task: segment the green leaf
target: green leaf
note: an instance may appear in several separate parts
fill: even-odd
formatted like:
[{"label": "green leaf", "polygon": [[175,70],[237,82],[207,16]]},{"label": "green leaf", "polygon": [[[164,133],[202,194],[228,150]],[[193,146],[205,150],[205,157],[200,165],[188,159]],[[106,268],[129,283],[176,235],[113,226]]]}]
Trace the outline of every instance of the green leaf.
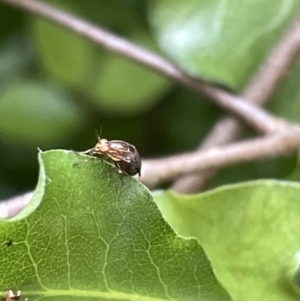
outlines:
[{"label": "green leaf", "polygon": [[268,110],[275,114],[279,115],[293,122],[300,122],[299,105],[300,107],[300,88],[299,84],[300,78],[300,61],[298,60],[293,66],[293,68],[289,72],[286,77],[279,85],[277,88],[277,90],[267,105]]},{"label": "green leaf", "polygon": [[[152,107],[157,102],[161,100],[173,85],[171,82],[164,77],[154,73],[146,68],[131,62],[127,59],[111,54],[106,56],[105,62],[103,63],[101,71],[93,84],[90,88],[99,107],[106,112],[111,113],[121,113],[125,114],[140,113],[145,111]],[[139,44],[151,49],[151,48],[157,50],[153,42],[150,38],[148,32],[141,30],[137,30],[134,35],[134,39]]]},{"label": "green leaf", "polygon": [[[140,113],[149,109],[167,93],[173,85],[170,81],[148,69],[140,66],[107,51],[88,40],[54,25],[46,21],[34,18],[36,19],[29,19],[32,31],[33,38],[43,66],[48,73],[82,94],[105,113],[114,113],[127,115]],[[115,0],[96,1],[91,0],[83,2],[64,2],[56,0],[51,2],[56,6],[63,6],[66,11],[70,11],[76,15],[83,15],[86,19],[109,29],[144,47],[157,50],[158,48],[146,27],[140,19],[140,12],[135,12],[135,6],[125,1]]]},{"label": "green leaf", "polygon": [[74,103],[69,95],[56,86],[42,81],[28,81],[24,82],[13,82],[6,85],[0,92],[0,96],[1,100],[0,105],[1,116],[0,121],[0,136],[2,140],[13,142],[18,141],[18,146],[21,147],[25,146],[30,147],[46,147],[60,142],[78,131],[84,121],[85,116],[81,114],[80,110]]},{"label": "green leaf", "polygon": [[89,73],[90,61],[96,54],[94,45],[75,34],[61,29],[61,28],[54,25],[43,19],[30,19],[30,26],[32,30],[33,41],[38,51],[40,61],[45,70],[52,76],[58,79],[63,83],[72,86],[80,85],[79,87],[84,86],[90,79]]},{"label": "green leaf", "polygon": [[60,149],[39,154],[40,168],[40,177],[34,196],[29,205],[21,214],[10,220],[0,222],[0,290],[4,291],[8,288],[21,289],[23,297],[32,300],[142,300],[210,300],[222,301],[231,299],[214,277],[210,264],[197,240],[193,239],[184,239],[177,236],[163,218],[147,189],[134,178],[119,174],[114,166],[95,158],[85,161],[89,157]]},{"label": "green leaf", "polygon": [[178,0],[171,1],[167,0],[150,0],[149,18],[161,48],[182,68],[192,75],[206,78],[223,84],[235,89],[241,89],[249,79],[251,75],[259,66],[266,55],[291,21],[298,13],[300,9],[300,2],[296,0],[290,0],[286,1],[278,0],[271,1],[267,0],[254,0],[250,1],[232,0],[228,1],[210,0],[188,0],[184,1]]},{"label": "green leaf", "polygon": [[283,182],[266,180],[226,186],[206,193],[190,196],[178,195],[171,192],[160,192],[155,196],[155,200],[166,219],[177,233],[185,237],[197,237],[207,253],[211,261],[217,276],[236,301],[259,300],[295,301],[299,299],[299,284],[296,280],[295,270],[299,268],[300,258],[300,185],[293,182]]}]

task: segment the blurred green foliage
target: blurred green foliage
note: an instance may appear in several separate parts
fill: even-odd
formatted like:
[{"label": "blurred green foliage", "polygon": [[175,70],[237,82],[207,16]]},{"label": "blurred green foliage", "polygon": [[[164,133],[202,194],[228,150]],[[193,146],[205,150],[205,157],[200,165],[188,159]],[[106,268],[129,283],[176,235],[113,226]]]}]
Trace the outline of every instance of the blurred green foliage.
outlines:
[{"label": "blurred green foliage", "polygon": [[[110,139],[121,139],[135,144],[143,157],[158,156],[192,150],[197,146],[223,112],[201,96],[195,94],[144,68],[108,52],[88,41],[62,28],[4,5],[0,3],[0,199],[34,187],[37,177],[37,146],[44,150],[58,148],[84,150],[93,146],[96,140],[95,131],[101,128],[104,136]],[[299,10],[300,4],[297,0],[285,1],[247,1],[231,1],[228,7],[221,7],[219,1],[165,1],[112,0],[64,1],[54,0],[48,2],[103,27],[162,55],[169,57],[191,74],[224,83],[238,92],[247,81]],[[216,180],[215,185],[262,177],[283,178],[293,168],[295,157],[230,168],[222,172]],[[295,67],[279,88],[270,106],[270,110],[294,121],[300,121],[299,104],[300,86],[296,84],[299,76],[299,67]],[[211,30],[218,27],[218,40],[211,39]]]},{"label": "blurred green foliage", "polygon": [[240,91],[247,82],[252,73],[256,70],[286,27],[297,14],[300,9],[300,2],[296,0],[287,1],[277,0],[262,0],[242,1],[238,0],[224,1],[215,0],[173,1],[171,6],[169,0],[152,0],[149,12],[149,16],[156,34],[159,44],[183,69],[196,76],[201,76]]}]

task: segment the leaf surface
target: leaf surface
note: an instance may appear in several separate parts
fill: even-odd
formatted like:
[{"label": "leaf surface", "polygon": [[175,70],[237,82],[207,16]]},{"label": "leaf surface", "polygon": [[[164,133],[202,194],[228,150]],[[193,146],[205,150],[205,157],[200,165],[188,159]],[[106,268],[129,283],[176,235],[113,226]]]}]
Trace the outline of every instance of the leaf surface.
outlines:
[{"label": "leaf surface", "polygon": [[169,192],[156,194],[155,200],[166,219],[177,233],[185,237],[197,237],[210,258],[216,274],[220,280],[236,301],[261,300],[294,301],[299,300],[300,286],[296,276],[300,271],[300,184],[293,182],[284,182],[265,180],[227,186],[202,194],[191,196],[184,196]]},{"label": "leaf surface", "polygon": [[223,301],[232,300],[214,277],[210,264],[203,250],[196,239],[184,239],[177,236],[165,221],[147,189],[133,178],[120,175],[114,166],[95,158],[85,161],[89,157],[72,152],[60,150],[39,153],[40,167],[40,177],[35,194],[28,207],[13,219],[0,221],[0,289],[4,292],[9,288],[22,290],[22,296],[31,300],[153,300],[216,300]]},{"label": "leaf surface", "polygon": [[296,0],[278,1],[260,0],[245,1],[237,0],[188,0],[184,1],[178,0],[171,1],[167,0],[150,0],[149,18],[160,46],[179,66],[192,75],[208,79],[226,85],[235,90],[241,89],[249,79],[251,75],[259,66],[264,58],[287,27],[300,10],[300,2]]}]

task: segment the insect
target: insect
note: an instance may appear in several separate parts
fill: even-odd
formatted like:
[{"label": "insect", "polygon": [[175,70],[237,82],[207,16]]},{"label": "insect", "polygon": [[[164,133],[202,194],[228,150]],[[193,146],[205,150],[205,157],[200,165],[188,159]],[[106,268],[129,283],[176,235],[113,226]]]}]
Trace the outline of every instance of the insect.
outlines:
[{"label": "insect", "polygon": [[137,174],[140,176],[141,174],[141,160],[140,156],[138,152],[134,146],[124,141],[118,140],[109,140],[102,138],[97,134],[98,142],[95,147],[84,152],[83,153],[94,156],[103,156],[109,158],[113,160],[115,165],[120,172],[128,175],[133,176]]}]

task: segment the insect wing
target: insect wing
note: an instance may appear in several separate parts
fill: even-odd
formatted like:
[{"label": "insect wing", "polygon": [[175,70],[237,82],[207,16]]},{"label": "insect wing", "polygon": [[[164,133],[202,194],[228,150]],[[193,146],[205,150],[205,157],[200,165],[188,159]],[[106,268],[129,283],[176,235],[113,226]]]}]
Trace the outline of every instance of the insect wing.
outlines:
[{"label": "insect wing", "polygon": [[115,162],[116,166],[123,172],[130,175],[140,174],[141,168],[141,159],[139,154],[134,146],[130,144],[123,141],[113,140],[111,141],[110,142],[110,154],[111,158],[116,161]]},{"label": "insect wing", "polygon": [[125,161],[129,163],[134,159],[136,150],[133,146],[123,141],[115,140],[113,140],[109,142],[109,149],[108,153],[111,158],[116,161]]}]

